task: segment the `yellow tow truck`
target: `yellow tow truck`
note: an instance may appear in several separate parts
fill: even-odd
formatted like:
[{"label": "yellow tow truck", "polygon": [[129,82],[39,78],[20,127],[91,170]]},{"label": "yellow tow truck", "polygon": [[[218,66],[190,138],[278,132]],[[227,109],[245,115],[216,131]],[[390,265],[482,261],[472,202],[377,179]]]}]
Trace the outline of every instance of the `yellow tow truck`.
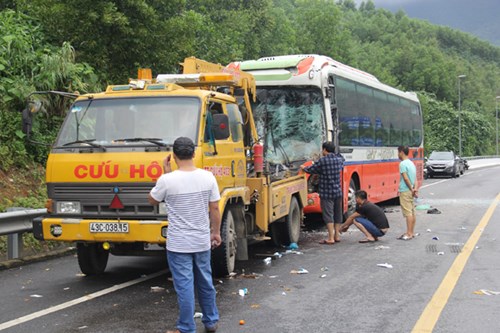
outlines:
[{"label": "yellow tow truck", "polygon": [[[76,95],[51,149],[46,168],[46,179],[48,194],[47,215],[33,220],[33,232],[36,239],[76,243],[79,266],[85,275],[103,274],[107,264],[109,253],[116,255],[145,255],[164,251],[168,224],[165,206],[153,207],[147,202],[148,193],[162,173],[162,159],[171,152],[174,140],[181,136],[189,137],[196,143],[195,160],[197,167],[210,171],[216,176],[221,194],[220,209],[223,214],[221,232],[223,244],[212,252],[212,264],[215,275],[222,276],[234,271],[235,261],[248,259],[248,243],[271,238],[276,243],[286,244],[298,241],[303,217],[302,209],[306,201],[307,191],[304,175],[287,173],[278,179],[270,176],[252,115],[250,101],[255,95],[255,82],[252,75],[237,71],[231,71],[220,65],[191,57],[184,60],[182,74],[159,75],[153,80],[150,70],[139,70],[138,79],[130,80],[128,84],[108,86],[104,92]],[[32,114],[38,110],[33,107],[23,114],[23,126],[29,134]],[[32,98],[30,105],[40,105]]]}]

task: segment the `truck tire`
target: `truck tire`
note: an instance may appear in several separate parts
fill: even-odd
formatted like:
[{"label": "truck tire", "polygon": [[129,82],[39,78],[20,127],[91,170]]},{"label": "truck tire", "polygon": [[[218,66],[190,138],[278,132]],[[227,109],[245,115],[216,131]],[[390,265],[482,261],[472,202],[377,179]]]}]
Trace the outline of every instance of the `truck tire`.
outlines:
[{"label": "truck tire", "polygon": [[358,189],[356,185],[356,183],[352,177],[349,184],[348,195],[348,200],[347,204],[348,204],[346,215],[346,219],[348,217],[354,213],[356,208],[356,202],[355,193]]},{"label": "truck tire", "polygon": [[298,243],[300,237],[300,233],[302,222],[303,215],[301,211],[300,206],[296,198],[297,197],[292,196],[290,204],[289,214],[285,218],[285,226],[284,230],[285,232],[284,239],[286,244],[284,245],[288,245],[291,243]]},{"label": "truck tire", "polygon": [[226,209],[222,219],[221,234],[222,242],[220,246],[212,250],[211,256],[212,264],[212,271],[214,276],[219,277],[227,276],[234,271],[236,256],[236,238],[235,223],[231,209]]},{"label": "truck tire", "polygon": [[103,273],[107,265],[109,254],[109,252],[103,249],[101,243],[93,243],[89,244],[79,243],[77,245],[77,254],[79,266],[83,274],[90,276],[93,275],[98,275]]},{"label": "truck tire", "polygon": [[300,230],[302,223],[302,213],[300,207],[296,198],[292,196],[290,204],[289,214],[282,219],[274,222],[269,225],[270,233],[271,238],[275,246],[286,246],[292,243],[298,243],[300,236]]}]

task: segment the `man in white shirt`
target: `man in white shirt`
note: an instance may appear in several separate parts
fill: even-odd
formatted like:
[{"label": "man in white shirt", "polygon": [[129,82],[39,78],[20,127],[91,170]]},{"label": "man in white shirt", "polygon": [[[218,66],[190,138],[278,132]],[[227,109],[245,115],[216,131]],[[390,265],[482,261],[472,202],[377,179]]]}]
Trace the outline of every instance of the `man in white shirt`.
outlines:
[{"label": "man in white shirt", "polygon": [[166,203],[167,214],[169,223],[167,233],[167,256],[169,265],[178,299],[178,303],[180,312],[175,331],[167,331],[173,333],[196,333],[196,325],[193,317],[195,310],[195,288],[203,315],[202,321],[205,326],[207,332],[216,332],[219,316],[216,304],[216,293],[213,285],[210,259],[211,247],[218,247],[221,243],[220,229],[221,221],[221,216],[218,205],[220,195],[216,180],[212,173],[198,168],[194,164],[194,159],[195,146],[192,140],[186,137],[181,137],[175,140],[173,147],[174,159],[179,169],[172,172],[169,154],[163,163],[165,172],[159,179],[149,195],[149,203],[156,205],[163,201]]}]

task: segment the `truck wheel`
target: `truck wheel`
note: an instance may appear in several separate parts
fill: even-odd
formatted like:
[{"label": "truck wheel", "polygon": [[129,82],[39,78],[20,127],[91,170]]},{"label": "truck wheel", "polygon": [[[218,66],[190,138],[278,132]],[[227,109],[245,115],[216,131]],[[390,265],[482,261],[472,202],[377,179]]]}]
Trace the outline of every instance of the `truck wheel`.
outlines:
[{"label": "truck wheel", "polygon": [[236,256],[236,239],[235,224],[233,215],[230,209],[226,209],[222,220],[221,233],[222,242],[220,246],[212,250],[211,257],[212,255],[212,267],[213,275],[219,277],[226,276],[234,271]]},{"label": "truck wheel", "polygon": [[103,273],[107,265],[109,254],[109,252],[103,249],[101,243],[93,243],[89,244],[79,243],[77,245],[77,254],[79,266],[82,272],[86,275],[98,275]]},{"label": "truck wheel", "polygon": [[290,204],[290,208],[289,213],[285,218],[285,226],[284,230],[285,232],[284,239],[286,243],[285,245],[289,245],[291,243],[298,243],[300,236],[300,232],[302,221],[302,213],[300,207],[296,198],[292,196]]}]

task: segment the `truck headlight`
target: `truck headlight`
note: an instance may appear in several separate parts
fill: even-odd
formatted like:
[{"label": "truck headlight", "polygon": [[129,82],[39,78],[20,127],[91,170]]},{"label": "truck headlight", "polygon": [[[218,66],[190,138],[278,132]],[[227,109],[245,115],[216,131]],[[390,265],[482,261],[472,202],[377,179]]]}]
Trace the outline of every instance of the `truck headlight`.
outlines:
[{"label": "truck headlight", "polygon": [[59,214],[80,214],[81,212],[81,207],[80,202],[57,202],[56,207],[56,213]]}]

